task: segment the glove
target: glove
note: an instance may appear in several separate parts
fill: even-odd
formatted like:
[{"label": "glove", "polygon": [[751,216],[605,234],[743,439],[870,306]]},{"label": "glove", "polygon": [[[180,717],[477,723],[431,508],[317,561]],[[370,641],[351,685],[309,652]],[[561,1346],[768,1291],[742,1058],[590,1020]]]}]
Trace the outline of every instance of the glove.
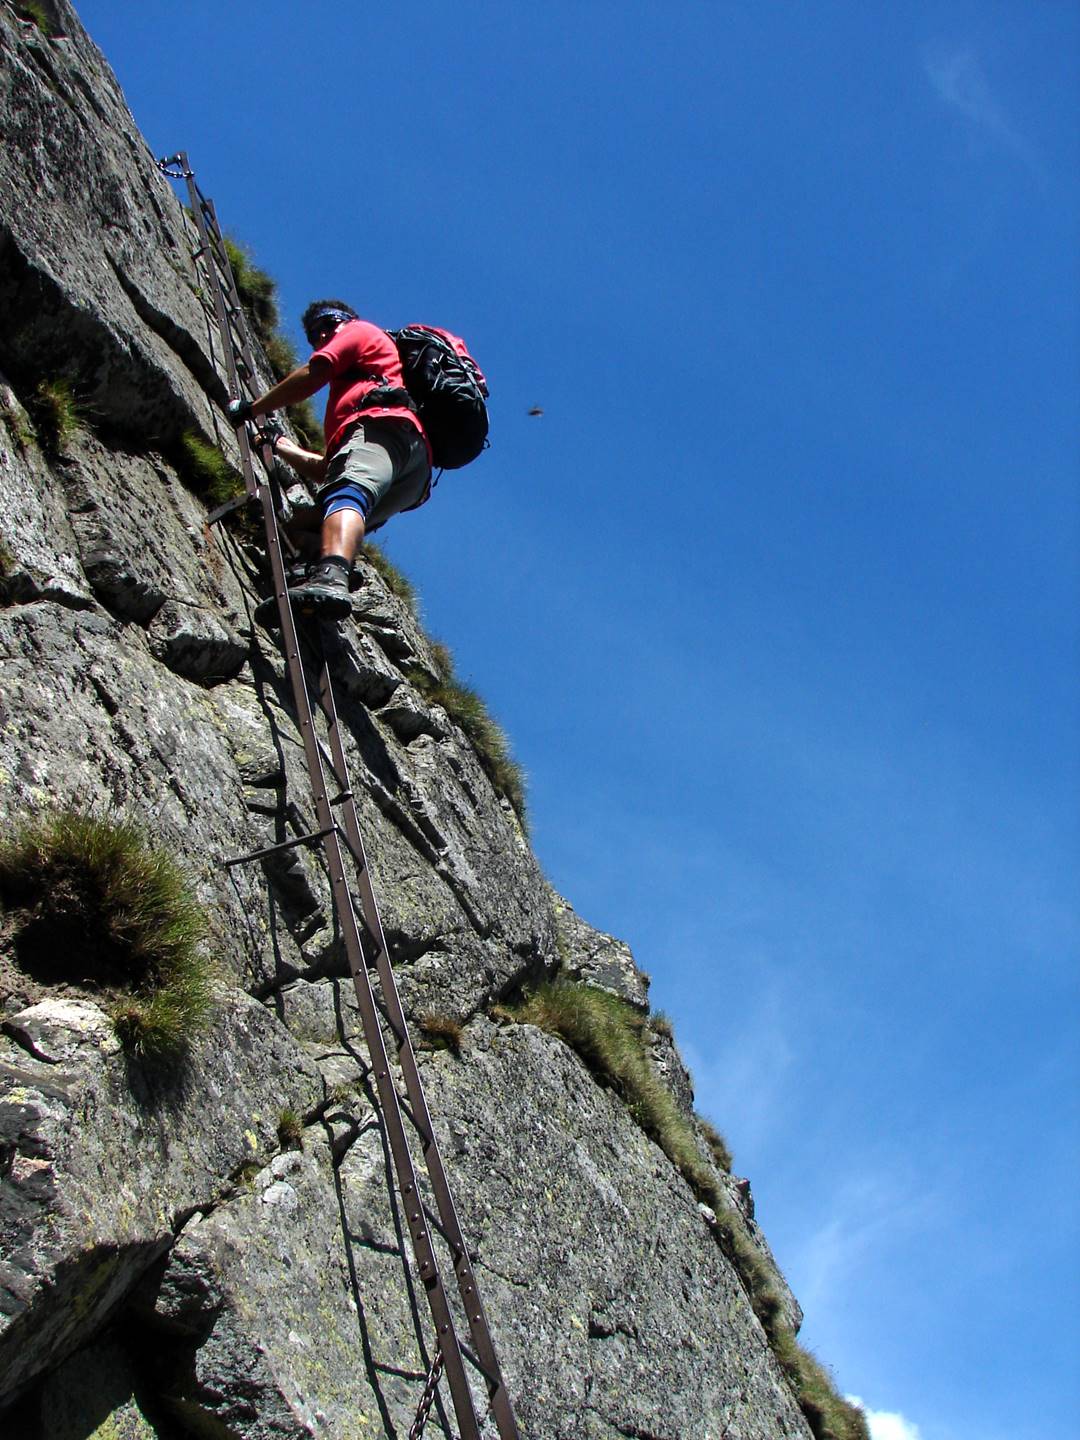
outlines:
[{"label": "glove", "polygon": [[244,399],[232,399],[227,403],[225,410],[227,417],[234,427],[238,428],[252,418],[252,402]]},{"label": "glove", "polygon": [[274,416],[268,415],[253,422],[255,426],[255,442],[260,446],[269,445],[272,451],[276,451],[277,442],[284,437],[284,431],[281,425]]}]

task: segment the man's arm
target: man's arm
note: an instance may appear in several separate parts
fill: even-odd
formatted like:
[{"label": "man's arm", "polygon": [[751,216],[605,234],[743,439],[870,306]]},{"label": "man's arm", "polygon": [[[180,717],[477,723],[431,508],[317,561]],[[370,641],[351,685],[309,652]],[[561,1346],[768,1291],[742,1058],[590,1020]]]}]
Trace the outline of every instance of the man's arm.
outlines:
[{"label": "man's arm", "polygon": [[309,398],[330,380],[330,366],[324,359],[313,365],[308,361],[298,367],[264,394],[251,402],[249,414],[252,418],[264,415],[286,406],[298,403]]},{"label": "man's arm", "polygon": [[318,453],[306,450],[297,445],[286,437],[282,436],[275,441],[274,454],[285,461],[299,474],[305,479],[317,484],[322,481],[325,470],[325,458]]}]

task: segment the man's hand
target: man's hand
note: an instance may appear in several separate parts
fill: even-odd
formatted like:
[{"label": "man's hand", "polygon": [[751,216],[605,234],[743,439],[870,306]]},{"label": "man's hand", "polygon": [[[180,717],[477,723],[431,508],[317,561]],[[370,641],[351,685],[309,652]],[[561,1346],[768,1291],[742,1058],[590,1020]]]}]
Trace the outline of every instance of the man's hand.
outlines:
[{"label": "man's hand", "polygon": [[225,410],[227,417],[234,427],[238,428],[252,419],[252,402],[244,399],[230,399],[227,404]]}]

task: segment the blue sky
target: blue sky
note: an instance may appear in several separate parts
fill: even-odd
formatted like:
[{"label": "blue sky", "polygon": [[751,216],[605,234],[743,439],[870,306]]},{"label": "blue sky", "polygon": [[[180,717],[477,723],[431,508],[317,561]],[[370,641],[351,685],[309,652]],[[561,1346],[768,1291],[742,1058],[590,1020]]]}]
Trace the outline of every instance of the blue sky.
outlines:
[{"label": "blue sky", "polygon": [[1079,12],[1067,3],[645,3],[414,3],[407,7],[89,0],[79,8],[157,154],[186,148],[224,223],[277,279],[290,325],[310,297],[341,294],[379,324],[427,320],[464,333],[493,383],[493,449],[466,472],[445,477],[432,504],[384,531],[386,548],[420,588],[426,620],[501,719],[529,776],[534,845],[550,878],[588,920],[629,940],[694,1069],[699,1106],[722,1127],[756,1192],[758,1215],[808,1315],[802,1337],[872,1411],[875,1440],[1035,1440],[1077,1433],[1077,1037],[1080,519]]}]

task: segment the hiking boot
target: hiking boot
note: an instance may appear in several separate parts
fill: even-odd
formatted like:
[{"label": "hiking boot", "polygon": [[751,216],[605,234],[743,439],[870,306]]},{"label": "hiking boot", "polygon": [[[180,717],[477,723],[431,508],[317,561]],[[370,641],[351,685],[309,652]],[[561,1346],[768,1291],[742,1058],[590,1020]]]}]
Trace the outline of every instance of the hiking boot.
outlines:
[{"label": "hiking boot", "polygon": [[342,565],[331,561],[323,561],[310,568],[307,579],[301,584],[289,587],[289,596],[295,611],[302,616],[316,618],[320,620],[340,620],[351,614],[352,606],[349,590],[349,570]]},{"label": "hiking boot", "polygon": [[[258,603],[253,612],[253,619],[255,623],[266,628],[277,629],[280,623],[277,595],[272,594]],[[299,562],[286,569],[286,584],[289,589],[304,584],[312,567],[308,562]]]}]

